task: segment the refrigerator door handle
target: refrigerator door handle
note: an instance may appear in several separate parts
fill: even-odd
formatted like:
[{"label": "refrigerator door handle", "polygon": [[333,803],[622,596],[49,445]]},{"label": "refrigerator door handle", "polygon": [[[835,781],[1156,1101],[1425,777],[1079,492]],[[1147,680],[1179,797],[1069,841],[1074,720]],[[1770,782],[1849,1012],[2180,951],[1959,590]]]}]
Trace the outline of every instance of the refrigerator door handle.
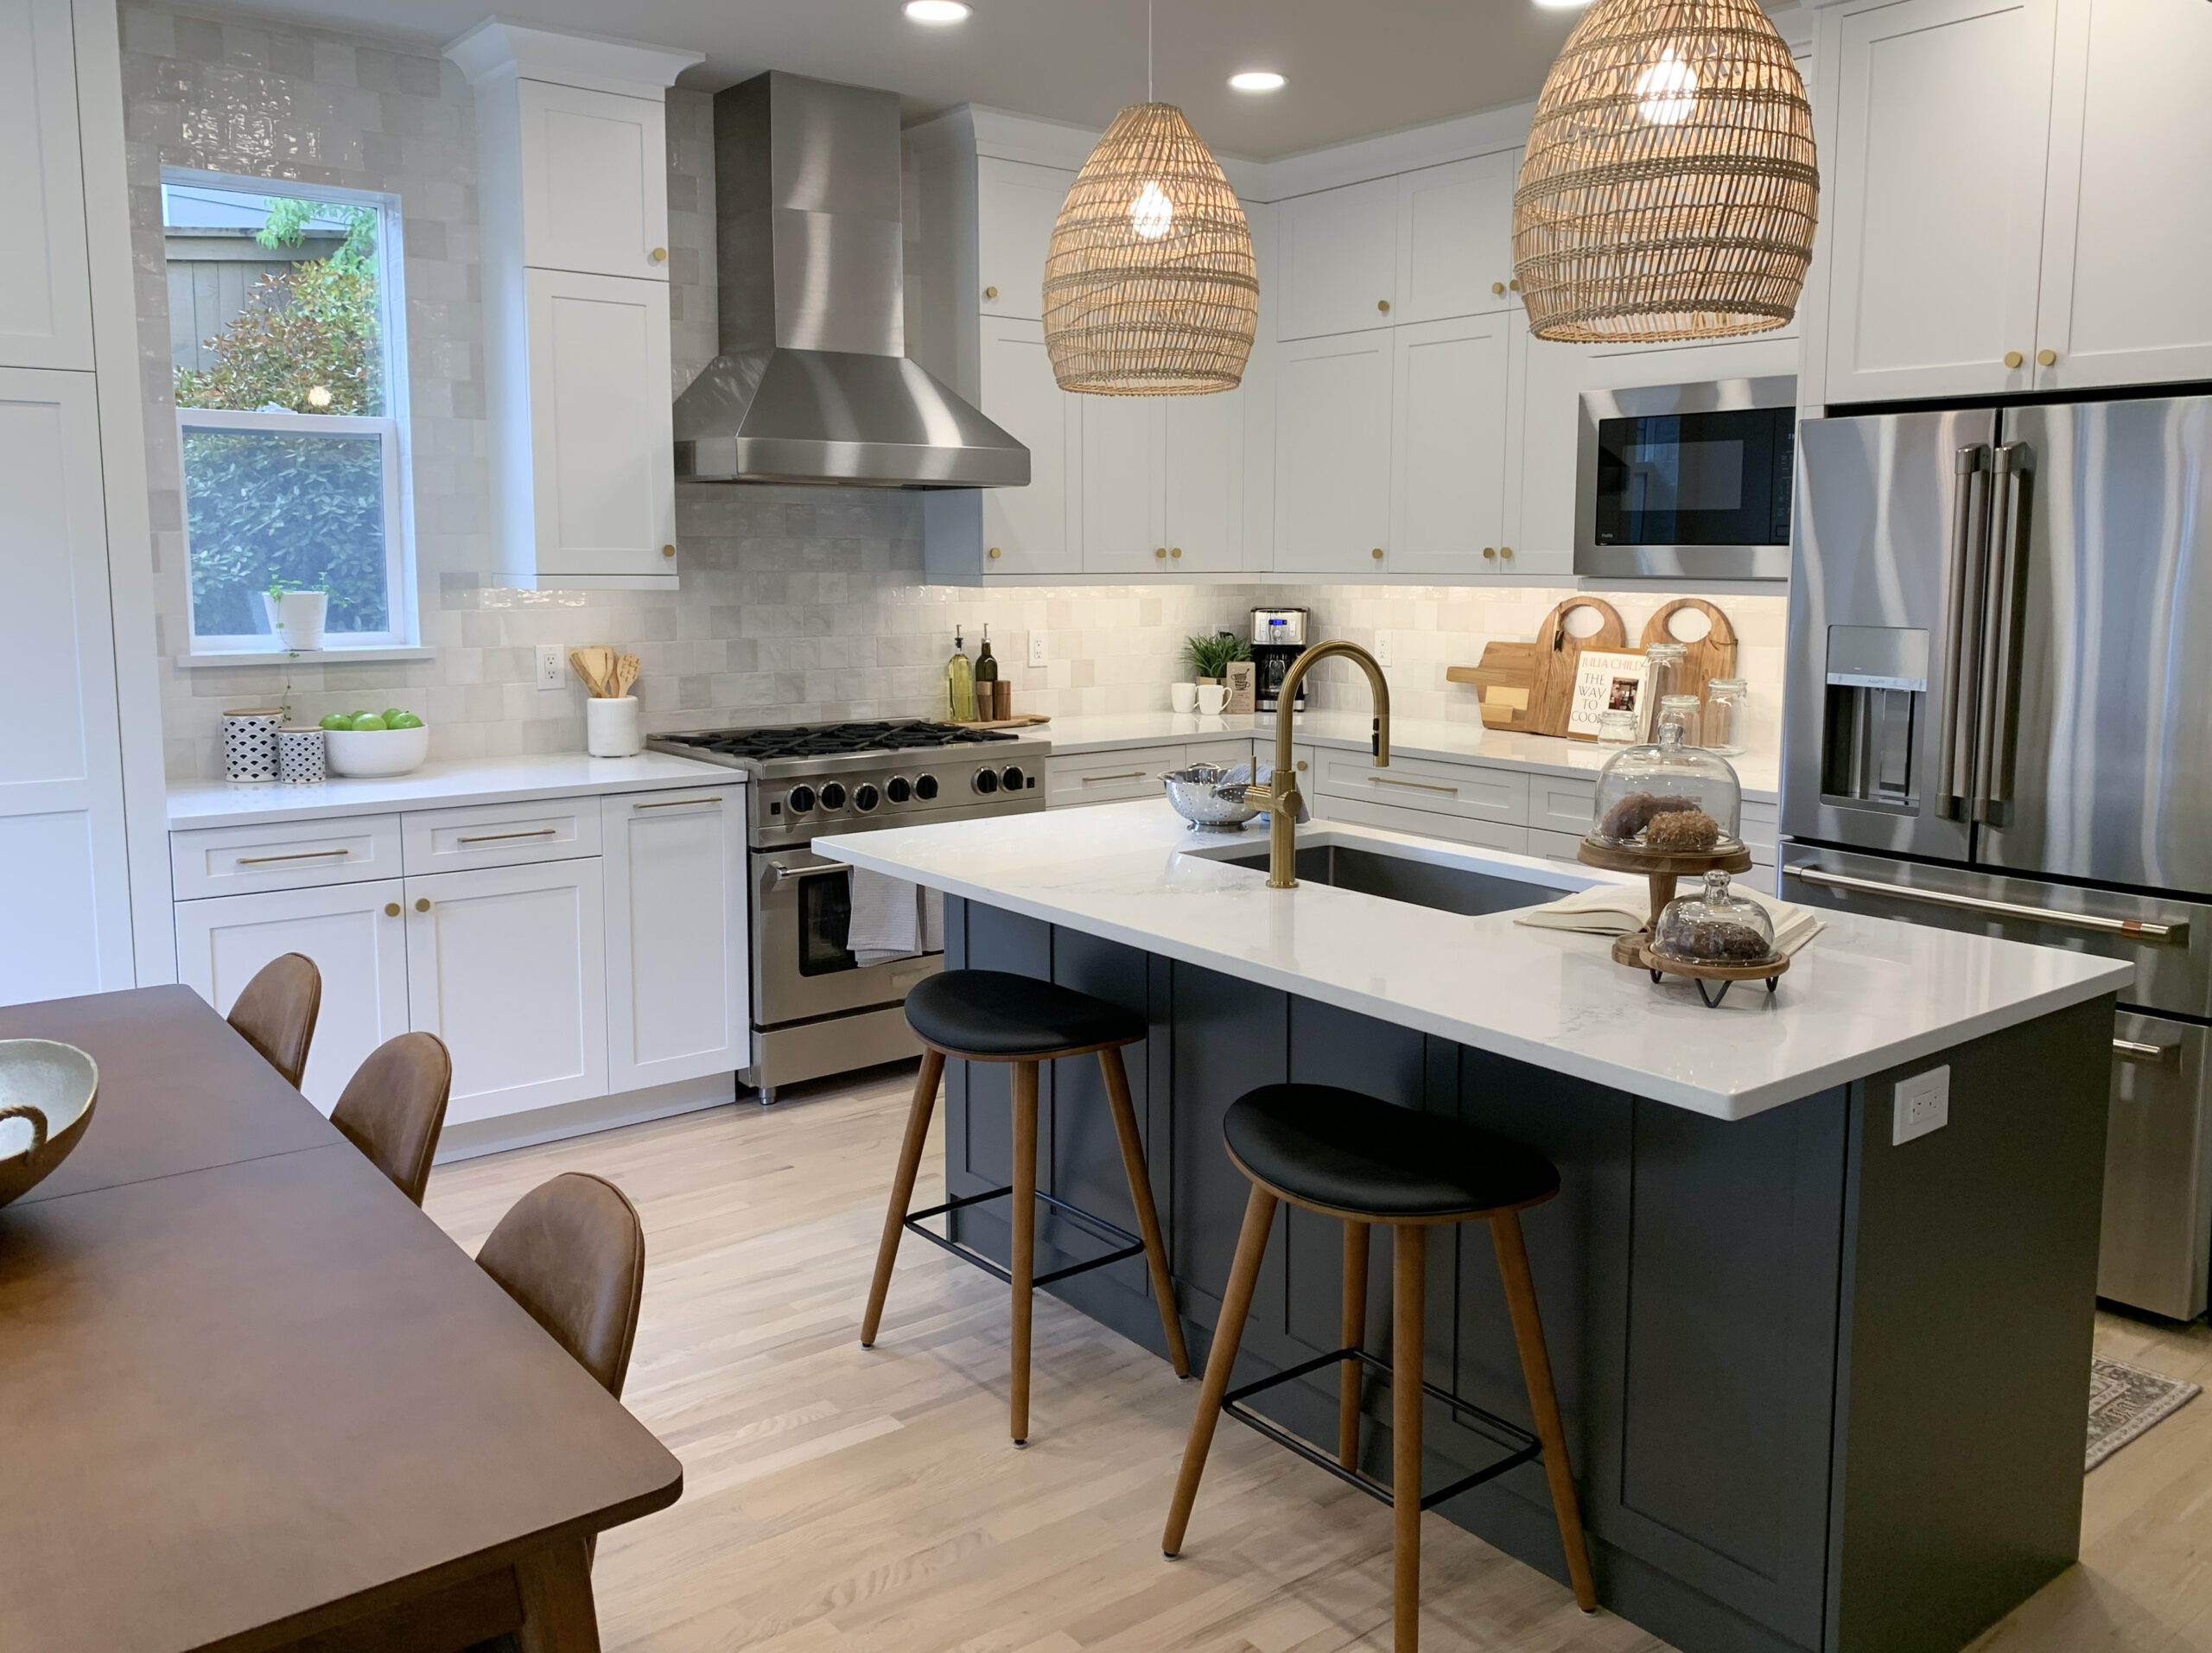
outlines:
[{"label": "refrigerator door handle", "polygon": [[2048,908],[1952,892],[1928,889],[1806,867],[1783,866],[1781,876],[1820,887],[1865,893],[1993,916],[2149,940],[2185,940],[2188,931],[2187,922],[2165,923]]},{"label": "refrigerator door handle", "polygon": [[2178,1047],[2117,1037],[2112,1039],[2113,1051],[2119,1059],[2147,1063],[2159,1063],[2174,1054]]},{"label": "refrigerator door handle", "polygon": [[1991,574],[1983,620],[1982,682],[1984,691],[1976,767],[1976,818],[1984,824],[2001,829],[2011,823],[2015,726],[2018,698],[2017,626],[2026,558],[2026,517],[2024,495],[2030,452],[2024,442],[2003,443],[1994,450],[1991,507],[1998,517],[1991,538]]},{"label": "refrigerator door handle", "polygon": [[1971,720],[1974,715],[1969,674],[1980,664],[1968,664],[1968,640],[1978,638],[1980,627],[1980,556],[1987,499],[1986,444],[1966,445],[1956,450],[1948,562],[1948,628],[1940,718],[1936,812],[1940,817],[1964,821],[1972,818],[1974,748]]}]

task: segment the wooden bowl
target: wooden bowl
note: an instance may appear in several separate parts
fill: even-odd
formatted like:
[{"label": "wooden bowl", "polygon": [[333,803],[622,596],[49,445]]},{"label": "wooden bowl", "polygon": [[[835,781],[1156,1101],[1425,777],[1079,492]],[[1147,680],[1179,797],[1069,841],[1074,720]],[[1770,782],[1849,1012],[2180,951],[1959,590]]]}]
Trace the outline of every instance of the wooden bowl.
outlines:
[{"label": "wooden bowl", "polygon": [[0,1040],[0,1205],[10,1203],[30,1190],[68,1155],[82,1135],[92,1114],[98,1090],[98,1068],[90,1055],[72,1046],[43,1039]]}]

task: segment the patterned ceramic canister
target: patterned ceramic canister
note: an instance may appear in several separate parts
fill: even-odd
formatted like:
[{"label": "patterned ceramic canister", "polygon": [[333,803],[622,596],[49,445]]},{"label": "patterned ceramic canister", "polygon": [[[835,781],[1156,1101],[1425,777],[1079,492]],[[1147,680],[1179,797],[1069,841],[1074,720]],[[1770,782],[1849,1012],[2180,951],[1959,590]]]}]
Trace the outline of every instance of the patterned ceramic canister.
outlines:
[{"label": "patterned ceramic canister", "polygon": [[302,785],[320,783],[326,779],[325,744],[323,730],[317,728],[281,728],[277,734],[281,781],[287,784]]},{"label": "patterned ceramic canister", "polygon": [[226,778],[232,782],[274,782],[279,775],[277,731],[283,721],[283,709],[241,709],[222,712]]}]

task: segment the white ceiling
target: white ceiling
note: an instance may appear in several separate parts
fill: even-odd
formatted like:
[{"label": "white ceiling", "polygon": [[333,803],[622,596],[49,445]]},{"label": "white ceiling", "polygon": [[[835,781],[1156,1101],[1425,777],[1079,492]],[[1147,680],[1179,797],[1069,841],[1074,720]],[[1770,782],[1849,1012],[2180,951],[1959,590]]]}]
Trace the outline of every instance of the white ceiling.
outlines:
[{"label": "white ceiling", "polygon": [[[1181,105],[1218,151],[1262,160],[1532,98],[1580,12],[1541,9],[1529,0],[1160,0],[1157,7],[1157,96]],[[975,0],[976,15],[963,25],[931,29],[905,21],[898,0],[628,0],[619,7],[587,0],[496,0],[499,15],[520,22],[607,35],[708,54],[679,84],[713,91],[769,67],[901,92],[912,118],[968,101],[1096,128],[1145,94],[1145,0]],[[461,34],[491,10],[486,0],[247,0],[254,10],[373,35],[406,34],[439,42]],[[1289,77],[1286,88],[1264,96],[1230,92],[1227,75],[1243,67],[1273,67]]]}]

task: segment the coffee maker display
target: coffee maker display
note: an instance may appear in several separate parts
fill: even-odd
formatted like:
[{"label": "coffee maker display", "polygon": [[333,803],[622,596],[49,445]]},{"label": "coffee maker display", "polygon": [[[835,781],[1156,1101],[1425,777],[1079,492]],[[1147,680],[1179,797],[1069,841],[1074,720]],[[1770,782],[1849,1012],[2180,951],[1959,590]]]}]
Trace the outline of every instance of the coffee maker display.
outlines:
[{"label": "coffee maker display", "polygon": [[[1278,689],[1291,665],[1308,647],[1310,613],[1305,608],[1255,608],[1251,610],[1250,651],[1255,667],[1256,709],[1262,714],[1278,710]],[[1304,710],[1306,694],[1302,681],[1295,690],[1294,709]]]}]

